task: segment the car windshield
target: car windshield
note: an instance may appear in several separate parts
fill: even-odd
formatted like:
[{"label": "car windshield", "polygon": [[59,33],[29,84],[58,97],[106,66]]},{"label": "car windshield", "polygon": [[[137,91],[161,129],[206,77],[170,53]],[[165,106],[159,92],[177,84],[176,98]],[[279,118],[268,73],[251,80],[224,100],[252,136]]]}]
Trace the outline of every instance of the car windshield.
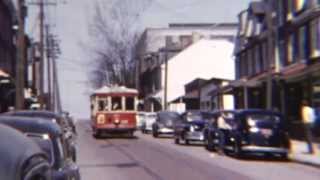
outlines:
[{"label": "car windshield", "polygon": [[155,119],[156,118],[156,114],[149,114],[145,116],[149,119]]},{"label": "car windshield", "polygon": [[52,165],[54,161],[54,159],[53,147],[51,139],[46,135],[36,135],[28,134],[27,136],[34,140],[39,146],[46,154],[48,156],[49,162],[51,162]]},{"label": "car windshield", "polygon": [[168,112],[166,113],[160,113],[159,116],[160,117],[159,120],[164,122],[167,121],[177,121],[181,119],[179,114],[174,112]]}]

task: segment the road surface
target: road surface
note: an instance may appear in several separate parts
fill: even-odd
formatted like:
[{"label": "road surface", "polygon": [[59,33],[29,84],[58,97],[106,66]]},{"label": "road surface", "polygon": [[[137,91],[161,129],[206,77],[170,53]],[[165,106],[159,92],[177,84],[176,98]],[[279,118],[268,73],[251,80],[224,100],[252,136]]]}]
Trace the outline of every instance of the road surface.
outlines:
[{"label": "road surface", "polygon": [[200,145],[191,146],[175,145],[172,139],[168,138],[161,138],[155,139],[150,135],[146,135],[136,132],[136,138],[131,139],[125,138],[110,138],[94,139],[91,134],[91,129],[88,121],[79,121],[77,126],[79,134],[78,141],[78,162],[80,169],[82,180],[181,180],[264,180],[320,180],[320,170],[316,168],[291,162],[285,162],[277,160],[266,160],[251,158],[248,160],[240,160],[227,156],[221,156],[207,151]]}]

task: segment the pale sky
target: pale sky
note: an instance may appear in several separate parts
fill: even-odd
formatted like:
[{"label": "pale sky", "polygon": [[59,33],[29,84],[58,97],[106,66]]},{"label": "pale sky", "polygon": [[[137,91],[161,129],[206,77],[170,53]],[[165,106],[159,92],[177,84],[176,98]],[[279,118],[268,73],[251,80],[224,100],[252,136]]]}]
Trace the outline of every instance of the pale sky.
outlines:
[{"label": "pale sky", "polygon": [[[90,39],[88,35],[88,27],[92,18],[93,6],[94,0],[66,0],[66,3],[61,3],[56,7],[49,7],[47,18],[53,26],[52,31],[56,33],[61,41],[61,48],[62,54],[58,61],[58,68],[61,92],[62,105],[64,109],[70,111],[75,117],[87,118],[90,116],[89,109],[89,94],[90,88],[88,82],[88,72],[90,65],[90,54],[86,48],[86,44],[90,44]],[[250,0],[153,0],[152,5],[146,9],[142,16],[142,27],[166,27],[168,23],[177,23],[181,22],[188,23],[210,23],[233,22],[237,22],[237,14],[242,10],[246,8]],[[37,15],[38,11],[37,7],[33,6],[29,8],[29,14],[27,27],[27,31],[33,38],[38,39],[38,26]],[[99,0],[102,2],[108,3],[109,0]],[[56,0],[60,2],[65,0]],[[135,2],[140,0],[131,0]],[[47,0],[50,1],[57,1],[55,0]]]}]

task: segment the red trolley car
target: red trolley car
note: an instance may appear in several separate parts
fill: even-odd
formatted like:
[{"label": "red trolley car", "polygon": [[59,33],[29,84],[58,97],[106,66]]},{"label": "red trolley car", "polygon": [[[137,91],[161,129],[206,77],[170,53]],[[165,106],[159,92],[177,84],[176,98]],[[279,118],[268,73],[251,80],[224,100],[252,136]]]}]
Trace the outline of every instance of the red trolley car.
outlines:
[{"label": "red trolley car", "polygon": [[135,89],[130,89],[123,86],[113,86],[109,87],[105,86],[94,92],[91,96],[91,123],[93,131],[93,137],[99,137],[103,133],[110,133],[108,134],[117,133],[126,133],[131,136],[133,136],[133,134],[136,129],[137,100],[138,95],[138,91]]}]

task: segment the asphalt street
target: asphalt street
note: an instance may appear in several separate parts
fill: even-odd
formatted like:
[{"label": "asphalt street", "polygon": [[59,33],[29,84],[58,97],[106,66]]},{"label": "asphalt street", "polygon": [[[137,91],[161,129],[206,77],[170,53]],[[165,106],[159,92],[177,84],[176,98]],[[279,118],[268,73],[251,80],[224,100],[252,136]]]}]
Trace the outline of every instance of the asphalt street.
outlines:
[{"label": "asphalt street", "polygon": [[77,126],[79,134],[78,139],[78,162],[80,169],[82,180],[181,180],[245,180],[249,179],[256,180],[313,180],[320,180],[320,169],[305,165],[273,159],[266,160],[259,158],[251,158],[244,160],[235,159],[228,156],[221,156],[207,151],[200,145],[175,145],[172,139],[168,138],[161,138],[155,139],[150,135],[145,135],[138,132],[135,133],[136,138],[112,137],[107,137],[99,139],[94,139],[91,134],[91,130],[89,121],[79,121]]}]

